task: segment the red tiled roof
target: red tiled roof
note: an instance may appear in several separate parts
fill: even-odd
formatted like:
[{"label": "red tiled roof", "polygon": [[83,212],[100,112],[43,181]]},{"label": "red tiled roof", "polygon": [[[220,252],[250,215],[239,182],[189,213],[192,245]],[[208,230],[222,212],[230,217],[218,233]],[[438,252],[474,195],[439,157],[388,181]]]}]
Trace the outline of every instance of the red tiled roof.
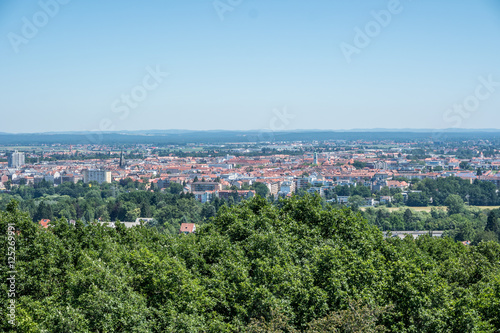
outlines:
[{"label": "red tiled roof", "polygon": [[40,220],[39,224],[44,228],[48,228],[49,226],[49,222],[52,220],[47,219],[43,219],[41,220]]},{"label": "red tiled roof", "polygon": [[193,223],[182,223],[180,228],[180,232],[183,233],[188,232],[186,233],[190,233],[194,232],[195,228],[195,224]]}]

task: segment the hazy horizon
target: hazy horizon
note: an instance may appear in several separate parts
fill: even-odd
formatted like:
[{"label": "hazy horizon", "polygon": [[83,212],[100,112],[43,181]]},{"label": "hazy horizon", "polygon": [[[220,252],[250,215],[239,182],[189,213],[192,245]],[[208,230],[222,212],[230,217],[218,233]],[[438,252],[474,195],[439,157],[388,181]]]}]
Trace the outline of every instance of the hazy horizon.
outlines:
[{"label": "hazy horizon", "polygon": [[0,4],[1,61],[0,84],[2,91],[0,133],[33,133],[83,131],[190,130],[263,130],[282,131],[305,130],[430,129],[494,129],[500,118],[500,89],[500,4],[493,0],[432,2],[401,0],[346,3],[328,1],[283,3],[264,1],[163,1],[107,3],[63,0],[18,1],[8,0]]},{"label": "hazy horizon", "polygon": [[87,131],[53,131],[31,132],[10,132],[0,131],[1,135],[29,135],[33,134],[40,135],[63,134],[106,134],[119,134],[124,133],[139,134],[143,133],[152,135],[157,134],[182,134],[210,132],[219,133],[229,132],[244,133],[312,133],[316,132],[329,133],[340,133],[344,132],[349,133],[392,133],[390,132],[399,133],[483,133],[500,132],[500,128],[446,128],[442,129],[422,128],[364,128],[342,129],[310,129],[272,130],[264,128],[260,129],[250,129],[246,130],[238,129],[215,129],[197,130],[185,129],[154,129],[132,130],[125,130],[103,131],[99,130]]}]

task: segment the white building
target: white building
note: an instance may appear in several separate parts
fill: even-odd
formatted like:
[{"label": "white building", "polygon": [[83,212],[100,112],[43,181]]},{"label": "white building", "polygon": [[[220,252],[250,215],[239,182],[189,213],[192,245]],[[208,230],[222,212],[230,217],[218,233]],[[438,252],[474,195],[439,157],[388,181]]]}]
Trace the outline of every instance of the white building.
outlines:
[{"label": "white building", "polygon": [[111,183],[111,171],[101,170],[83,170],[84,182],[84,183],[88,183],[94,181],[95,181],[100,184],[105,183],[103,182]]},{"label": "white building", "polygon": [[342,204],[347,204],[348,202],[349,196],[337,196],[337,203]]},{"label": "white building", "polygon": [[25,154],[16,150],[16,151],[9,154],[8,157],[8,167],[13,168],[18,168],[23,165],[25,164]]},{"label": "white building", "polygon": [[284,195],[291,194],[295,192],[295,183],[291,181],[286,181],[282,182],[280,188],[280,192],[277,194]]}]

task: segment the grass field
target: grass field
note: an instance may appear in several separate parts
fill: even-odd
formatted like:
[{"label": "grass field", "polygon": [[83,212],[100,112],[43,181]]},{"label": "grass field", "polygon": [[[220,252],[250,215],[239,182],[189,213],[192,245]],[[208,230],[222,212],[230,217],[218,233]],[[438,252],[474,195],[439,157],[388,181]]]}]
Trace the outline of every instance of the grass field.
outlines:
[{"label": "grass field", "polygon": [[[388,208],[386,207],[384,208],[391,212],[399,210],[400,209],[405,209],[409,208],[414,211],[421,211],[430,212],[433,207],[444,210],[448,209],[444,206],[429,206],[427,207],[392,207]],[[467,206],[470,207],[476,207],[484,210],[489,209],[489,210],[494,209],[500,208],[500,206]],[[362,207],[361,210],[364,210],[369,207]],[[378,209],[380,208],[376,208],[374,209]]]}]

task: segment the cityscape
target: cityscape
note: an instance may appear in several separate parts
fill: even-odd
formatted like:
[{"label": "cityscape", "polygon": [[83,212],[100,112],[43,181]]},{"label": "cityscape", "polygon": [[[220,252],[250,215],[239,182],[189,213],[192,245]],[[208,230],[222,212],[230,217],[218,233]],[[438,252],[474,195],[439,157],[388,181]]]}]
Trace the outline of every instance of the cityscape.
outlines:
[{"label": "cityscape", "polygon": [[388,333],[500,333],[500,56],[500,4],[498,0],[372,0],[368,1],[158,0],[137,1],[0,0],[0,256],[0,332],[45,333]]},{"label": "cityscape", "polygon": [[[36,146],[24,152],[16,150],[2,152],[0,189],[8,191],[21,185],[36,185],[43,181],[55,186],[65,182],[89,184],[95,182],[99,184],[129,180],[140,184],[141,189],[152,191],[166,191],[172,183],[182,186],[183,193],[191,193],[201,203],[210,202],[215,197],[227,199],[233,194],[243,198],[249,198],[255,195],[258,187],[260,196],[271,196],[275,199],[292,196],[300,191],[319,194],[322,198],[341,204],[349,204],[349,195],[339,195],[335,188],[363,186],[369,189],[363,206],[373,206],[394,203],[394,196],[380,195],[382,189],[397,189],[402,196],[401,204],[408,203],[409,194],[419,192],[410,188],[412,180],[435,179],[449,177],[457,177],[471,183],[475,181],[488,182],[500,187],[500,154],[496,145],[486,140],[472,140],[465,143],[453,142],[441,145],[408,141],[402,142],[385,140],[380,142],[333,140],[332,141],[226,144],[213,145],[205,144],[172,145],[161,147],[146,145],[120,147],[105,145],[63,145],[59,144]],[[432,205],[432,198],[428,198],[425,206]]]}]

